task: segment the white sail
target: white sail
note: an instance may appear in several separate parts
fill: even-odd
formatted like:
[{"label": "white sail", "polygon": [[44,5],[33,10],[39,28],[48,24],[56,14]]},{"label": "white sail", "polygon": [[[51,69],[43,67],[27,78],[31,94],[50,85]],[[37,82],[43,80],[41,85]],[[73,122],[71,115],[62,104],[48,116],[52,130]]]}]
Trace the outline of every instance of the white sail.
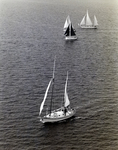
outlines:
[{"label": "white sail", "polygon": [[64,29],[66,29],[71,22],[70,19],[69,15],[66,19],[64,26]]},{"label": "white sail", "polygon": [[[93,24],[89,16],[88,11],[89,10],[87,10],[86,14],[83,18],[80,24],[80,27],[83,28],[93,29],[97,28],[98,23],[97,20],[96,16],[94,14],[94,20]],[[78,23],[78,25],[79,25],[79,24]]]},{"label": "white sail", "polygon": [[68,77],[68,73],[67,71],[67,76],[65,86],[65,90],[64,99],[65,103],[64,105],[66,108],[69,104],[70,106],[70,103],[67,92],[67,87]]},{"label": "white sail", "polygon": [[87,10],[86,19],[86,25],[91,26],[92,26],[92,22],[89,16],[88,12]]},{"label": "white sail", "polygon": [[98,24],[98,22],[96,16],[94,14],[94,26],[97,26]]},{"label": "white sail", "polygon": [[85,16],[84,16],[80,24],[81,25],[85,25]]},{"label": "white sail", "polygon": [[49,89],[52,82],[52,78],[49,83],[45,93],[44,98],[41,104],[40,109],[39,115],[41,115],[41,111],[42,112],[45,101],[46,100]]},{"label": "white sail", "polygon": [[64,25],[64,28],[67,28],[68,25],[67,18]]}]

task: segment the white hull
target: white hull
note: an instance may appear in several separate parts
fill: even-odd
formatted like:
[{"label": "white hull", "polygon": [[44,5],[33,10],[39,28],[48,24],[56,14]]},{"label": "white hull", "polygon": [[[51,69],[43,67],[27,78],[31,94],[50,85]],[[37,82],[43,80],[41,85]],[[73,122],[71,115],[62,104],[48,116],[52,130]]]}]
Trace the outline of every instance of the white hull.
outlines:
[{"label": "white hull", "polygon": [[97,26],[82,26],[80,25],[81,28],[90,29],[97,29]]},{"label": "white hull", "polygon": [[75,36],[69,36],[65,37],[65,40],[77,40],[77,37]]},{"label": "white hull", "polygon": [[61,107],[60,109],[54,110],[56,111],[51,112],[51,114],[49,114],[41,118],[40,119],[41,122],[44,123],[53,123],[65,120],[70,118],[74,116],[76,112],[74,109],[71,109],[67,110],[66,114],[64,113],[64,109],[63,111]]}]

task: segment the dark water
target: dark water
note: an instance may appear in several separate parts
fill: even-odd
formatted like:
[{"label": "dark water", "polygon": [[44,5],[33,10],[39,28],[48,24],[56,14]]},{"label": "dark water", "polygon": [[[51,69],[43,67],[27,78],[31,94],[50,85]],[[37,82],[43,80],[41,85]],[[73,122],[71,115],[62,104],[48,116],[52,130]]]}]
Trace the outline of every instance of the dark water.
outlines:
[{"label": "dark water", "polygon": [[[0,81],[0,150],[68,150],[72,149],[77,150],[118,150],[118,1],[116,0],[62,0],[24,0],[1,0],[0,3]],[[56,124],[45,125],[40,122],[38,116],[40,105],[44,95],[46,87],[52,75],[53,60],[55,55],[57,56],[55,77],[56,82],[55,91],[55,101],[57,106],[60,106],[60,103],[63,99],[64,85],[67,71],[69,71],[69,76],[68,89],[69,97],[73,107],[77,108],[77,112],[75,117],[67,121]],[[76,32],[78,40],[74,42],[65,42],[63,34],[63,26],[67,15],[69,15],[77,32]],[[91,18],[96,14],[99,24],[99,28],[96,30],[88,30],[80,29],[78,26],[87,9]]]}]

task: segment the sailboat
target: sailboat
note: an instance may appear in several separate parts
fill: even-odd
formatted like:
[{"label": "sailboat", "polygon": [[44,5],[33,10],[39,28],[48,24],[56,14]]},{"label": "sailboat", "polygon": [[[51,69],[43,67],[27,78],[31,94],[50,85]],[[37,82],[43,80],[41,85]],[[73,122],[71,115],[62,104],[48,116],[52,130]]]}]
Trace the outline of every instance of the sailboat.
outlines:
[{"label": "sailboat", "polygon": [[67,29],[66,30],[64,34],[66,36],[65,39],[66,40],[77,40],[77,38],[74,30],[72,26],[72,22],[71,24],[69,24]]},{"label": "sailboat", "polygon": [[94,22],[93,24],[89,16],[88,11],[87,9],[87,12],[85,16],[83,18],[80,24],[77,24],[82,28],[94,29],[97,28],[98,24],[98,22],[96,16],[94,14]]},{"label": "sailboat", "polygon": [[[71,24],[70,16],[68,15],[64,24],[63,31],[65,32],[70,24]],[[74,28],[73,26],[73,28],[76,33],[76,30]]]},{"label": "sailboat", "polygon": [[[70,101],[68,97],[67,90],[68,75],[68,71],[67,74],[65,86],[64,97],[63,106],[60,107],[60,108],[53,110],[52,109],[53,96],[54,80],[55,76],[54,78],[55,66],[55,62],[54,60],[53,74],[52,78],[50,79],[52,80],[50,80],[45,93],[44,98],[40,106],[40,110],[39,115],[40,121],[43,123],[53,123],[65,120],[74,116],[76,112],[76,110],[71,108],[70,105]],[[42,113],[44,106],[48,93],[48,92],[50,88],[52,84],[52,95],[50,105],[50,112],[43,116],[42,117]]]}]

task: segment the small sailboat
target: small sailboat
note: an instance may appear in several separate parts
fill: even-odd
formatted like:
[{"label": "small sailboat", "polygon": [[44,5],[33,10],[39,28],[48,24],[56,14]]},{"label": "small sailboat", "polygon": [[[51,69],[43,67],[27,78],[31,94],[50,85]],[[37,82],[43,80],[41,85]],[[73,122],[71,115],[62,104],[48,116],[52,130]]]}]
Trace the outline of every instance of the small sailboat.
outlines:
[{"label": "small sailboat", "polygon": [[[71,24],[70,16],[68,15],[64,24],[63,31],[65,32],[70,24]],[[76,33],[76,30],[74,28],[73,26],[73,28]]]},{"label": "small sailboat", "polygon": [[[70,107],[70,103],[67,92],[67,88],[68,76],[68,71],[67,74],[65,86],[64,97],[63,106],[57,109],[53,110],[52,109],[53,96],[54,80],[55,65],[55,61],[54,60],[53,75],[53,76],[49,82],[49,83],[46,90],[43,101],[42,102],[40,107],[39,118],[40,116],[40,121],[43,123],[53,123],[65,120],[69,118],[70,118],[75,115],[76,111]],[[42,113],[44,105],[45,102],[48,94],[49,88],[50,90],[51,84],[52,86],[52,95],[50,105],[50,112],[43,116],[42,117]]]},{"label": "small sailboat", "polygon": [[77,24],[82,28],[94,29],[97,28],[98,24],[98,22],[96,16],[94,14],[94,22],[93,24],[89,16],[88,11],[87,9],[87,12],[85,16],[83,18],[80,24]]},{"label": "small sailboat", "polygon": [[65,39],[66,40],[77,40],[77,38],[74,30],[72,26],[72,22],[71,24],[69,24],[67,29],[66,30],[64,34],[66,36]]}]

